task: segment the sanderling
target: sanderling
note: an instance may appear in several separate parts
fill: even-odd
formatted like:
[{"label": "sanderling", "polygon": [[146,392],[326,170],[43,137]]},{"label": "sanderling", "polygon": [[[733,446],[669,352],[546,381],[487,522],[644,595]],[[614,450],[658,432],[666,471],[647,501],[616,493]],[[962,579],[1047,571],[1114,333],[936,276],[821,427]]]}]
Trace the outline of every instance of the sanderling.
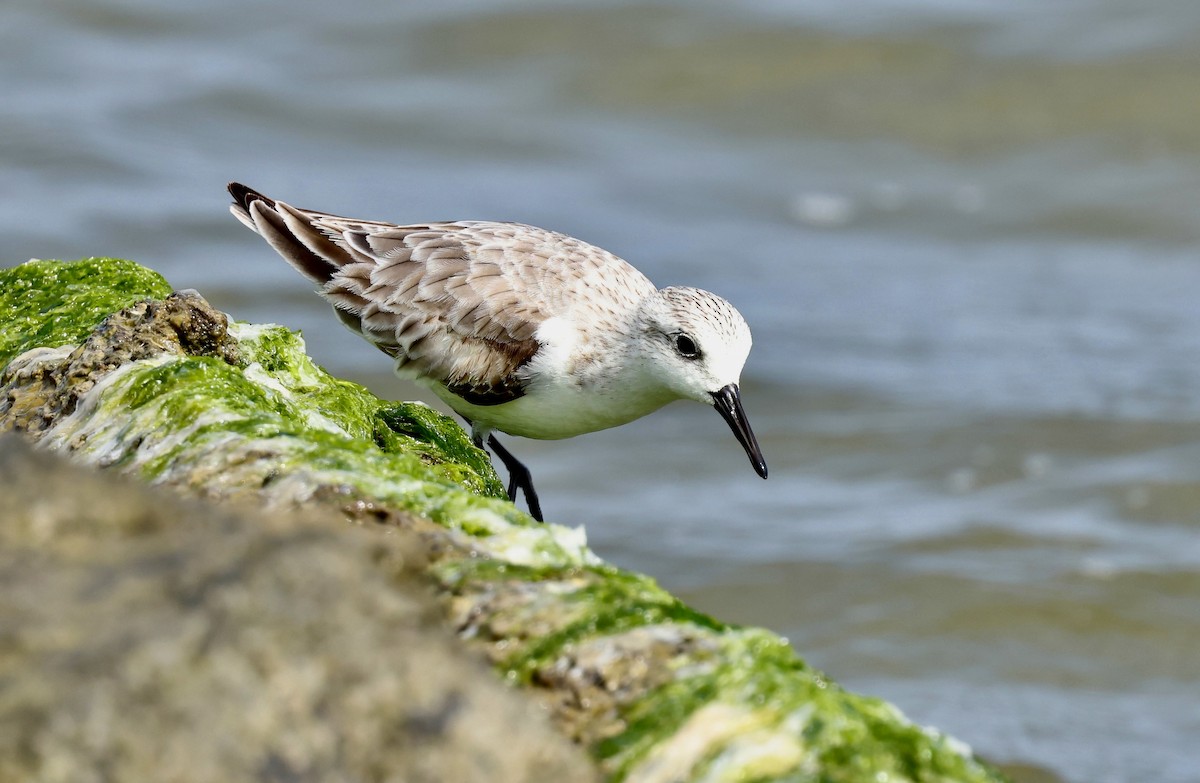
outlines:
[{"label": "sanderling", "polygon": [[512,501],[521,488],[534,519],[544,518],[528,469],[498,442],[492,431],[539,439],[562,439],[631,422],[677,399],[690,399],[713,405],[726,420],[761,478],[767,478],[767,465],[744,412],[739,389],[740,374],[751,347],[751,332],[739,312],[721,297],[688,286],[657,289],[643,274],[615,255],[574,238],[531,226],[506,222],[462,221],[403,225],[347,218],[292,207],[237,183],[230,183],[234,216],[265,239],[290,264],[316,284],[343,323],[394,359],[396,374],[423,383],[469,423],[476,446],[488,445],[509,471],[508,495]]}]

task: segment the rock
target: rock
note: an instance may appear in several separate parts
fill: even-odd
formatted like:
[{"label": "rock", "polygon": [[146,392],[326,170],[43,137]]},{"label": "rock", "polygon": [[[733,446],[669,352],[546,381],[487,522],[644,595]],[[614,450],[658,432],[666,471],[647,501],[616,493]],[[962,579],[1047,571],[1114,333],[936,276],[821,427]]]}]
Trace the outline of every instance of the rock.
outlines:
[{"label": "rock", "polygon": [[428,555],[416,540],[335,526],[315,514],[239,517],[63,463],[8,436],[0,440],[0,584],[0,780],[64,781],[149,780],[227,781],[232,780],[493,781],[594,781],[595,772],[582,752],[549,728],[544,714],[505,686],[445,631],[440,605],[422,574]]},{"label": "rock", "polygon": [[187,356],[214,356],[236,367],[238,360],[237,343],[228,335],[226,315],[213,309],[194,291],[171,293],[165,300],[142,300],[103,320],[81,345],[67,352],[67,348],[29,350],[9,366],[19,382],[9,386],[10,394],[0,400],[0,428],[38,432],[45,429],[60,418],[74,413],[79,398],[89,392],[104,375],[127,364],[164,355]]},{"label": "rock", "polygon": [[[374,688],[357,687],[368,671],[426,672],[432,686],[445,681],[432,671],[454,646],[404,635],[403,604],[413,598],[403,579],[380,577],[397,556],[435,585],[444,624],[455,630],[463,647],[484,654],[507,681],[544,706],[561,733],[585,747],[603,777],[621,781],[772,780],[975,782],[1003,779],[960,742],[912,723],[887,702],[847,692],[799,658],[785,641],[762,629],[732,627],[681,604],[651,579],[608,566],[587,549],[583,529],[536,523],[510,503],[485,454],[474,447],[459,425],[420,403],[389,403],[312,365],[298,336],[280,327],[231,323],[195,294],[168,298],[160,277],[127,262],[88,260],[86,281],[71,264],[36,262],[0,272],[0,361],[0,428],[14,429],[44,448],[198,498],[251,505],[268,513],[258,532],[136,516],[162,540],[177,541],[170,553],[139,555],[142,539],[127,536],[103,546],[80,542],[76,588],[55,607],[56,614],[100,612],[100,603],[115,605],[171,632],[118,670],[138,695],[118,703],[103,687],[76,682],[76,691],[96,694],[60,713],[35,698],[49,686],[35,684],[18,707],[0,707],[5,726],[42,704],[44,714],[91,714],[87,723],[70,722],[55,746],[104,741],[92,759],[100,770],[117,753],[164,753],[153,730],[110,744],[107,726],[161,690],[173,700],[212,699],[230,713],[236,732],[194,738],[210,754],[243,761],[241,745],[263,747],[272,730],[287,733],[288,713],[260,712],[249,694],[260,690],[290,706],[331,715],[356,738],[341,740],[316,726],[291,734],[259,774],[283,778],[331,758],[358,760],[387,749],[391,734],[374,728]],[[408,695],[421,709],[400,722],[442,737],[474,697],[448,697],[445,689]],[[70,650],[97,637],[109,651],[137,635],[45,630],[62,660],[85,660]],[[322,596],[341,589],[371,605],[343,624],[324,619]],[[123,603],[123,586],[154,577],[169,590],[163,608]],[[316,505],[326,509],[324,525],[308,525],[294,546],[252,541],[291,534],[290,522]],[[492,721],[512,732],[514,748],[524,741],[526,721],[497,710]],[[334,653],[301,660],[295,652],[325,636],[337,640]],[[162,708],[163,723],[178,712],[204,733],[211,724],[180,707]],[[27,596],[52,589],[31,570],[9,583],[35,585]],[[226,538],[229,549],[200,561],[207,538]],[[14,566],[37,561],[36,547],[28,545]],[[360,579],[377,604],[345,584]],[[378,539],[394,539],[402,554],[388,554]],[[115,302],[113,315],[101,317],[98,302]],[[399,680],[379,684],[385,693],[400,693]],[[366,555],[342,554],[344,545],[365,547]],[[243,614],[262,591],[266,606]],[[356,693],[344,706],[327,694]],[[246,627],[223,636],[234,617]],[[16,285],[38,296],[8,296]],[[231,646],[210,662],[217,641]],[[299,618],[301,642],[287,638]],[[30,622],[32,602],[20,614]]]}]

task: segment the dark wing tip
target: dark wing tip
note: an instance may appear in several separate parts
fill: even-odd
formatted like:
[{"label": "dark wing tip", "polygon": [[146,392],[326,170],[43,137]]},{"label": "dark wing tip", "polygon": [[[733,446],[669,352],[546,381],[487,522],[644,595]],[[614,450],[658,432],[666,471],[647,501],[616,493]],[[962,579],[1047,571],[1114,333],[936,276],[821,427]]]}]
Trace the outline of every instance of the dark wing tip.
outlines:
[{"label": "dark wing tip", "polygon": [[[302,223],[308,220],[305,213],[280,203],[240,183],[230,182],[226,187],[235,201],[230,210],[241,222],[264,238],[286,261],[311,280],[321,286],[327,284],[336,271],[352,259],[332,242],[318,237],[311,227],[291,226],[282,211],[286,210]],[[307,241],[302,235],[313,234]]]},{"label": "dark wing tip", "polygon": [[251,204],[255,201],[263,201],[270,207],[275,207],[275,201],[255,190],[238,182],[229,182],[227,188],[236,205],[248,211]]}]

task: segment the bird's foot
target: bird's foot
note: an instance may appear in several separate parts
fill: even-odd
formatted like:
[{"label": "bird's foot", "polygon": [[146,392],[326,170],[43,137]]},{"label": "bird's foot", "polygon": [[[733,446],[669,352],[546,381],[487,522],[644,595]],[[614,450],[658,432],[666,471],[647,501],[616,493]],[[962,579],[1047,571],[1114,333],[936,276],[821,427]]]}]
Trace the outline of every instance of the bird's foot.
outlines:
[{"label": "bird's foot", "polygon": [[509,500],[515,502],[518,488],[522,491],[525,496],[529,509],[530,515],[539,522],[544,521],[538,497],[532,483],[531,474],[527,467],[498,442],[494,435],[488,435],[488,445],[504,465],[509,474],[509,482],[507,488]]}]

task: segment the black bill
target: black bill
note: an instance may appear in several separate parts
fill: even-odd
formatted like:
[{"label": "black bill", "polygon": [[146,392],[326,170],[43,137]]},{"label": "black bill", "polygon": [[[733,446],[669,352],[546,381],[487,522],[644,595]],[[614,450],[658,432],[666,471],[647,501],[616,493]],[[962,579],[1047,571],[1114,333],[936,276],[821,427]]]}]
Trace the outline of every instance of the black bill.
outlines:
[{"label": "black bill", "polygon": [[767,479],[768,469],[760,448],[747,420],[742,404],[739,387],[735,384],[729,384],[713,394],[714,406],[727,422],[734,434],[745,450],[754,468],[760,477]]}]

